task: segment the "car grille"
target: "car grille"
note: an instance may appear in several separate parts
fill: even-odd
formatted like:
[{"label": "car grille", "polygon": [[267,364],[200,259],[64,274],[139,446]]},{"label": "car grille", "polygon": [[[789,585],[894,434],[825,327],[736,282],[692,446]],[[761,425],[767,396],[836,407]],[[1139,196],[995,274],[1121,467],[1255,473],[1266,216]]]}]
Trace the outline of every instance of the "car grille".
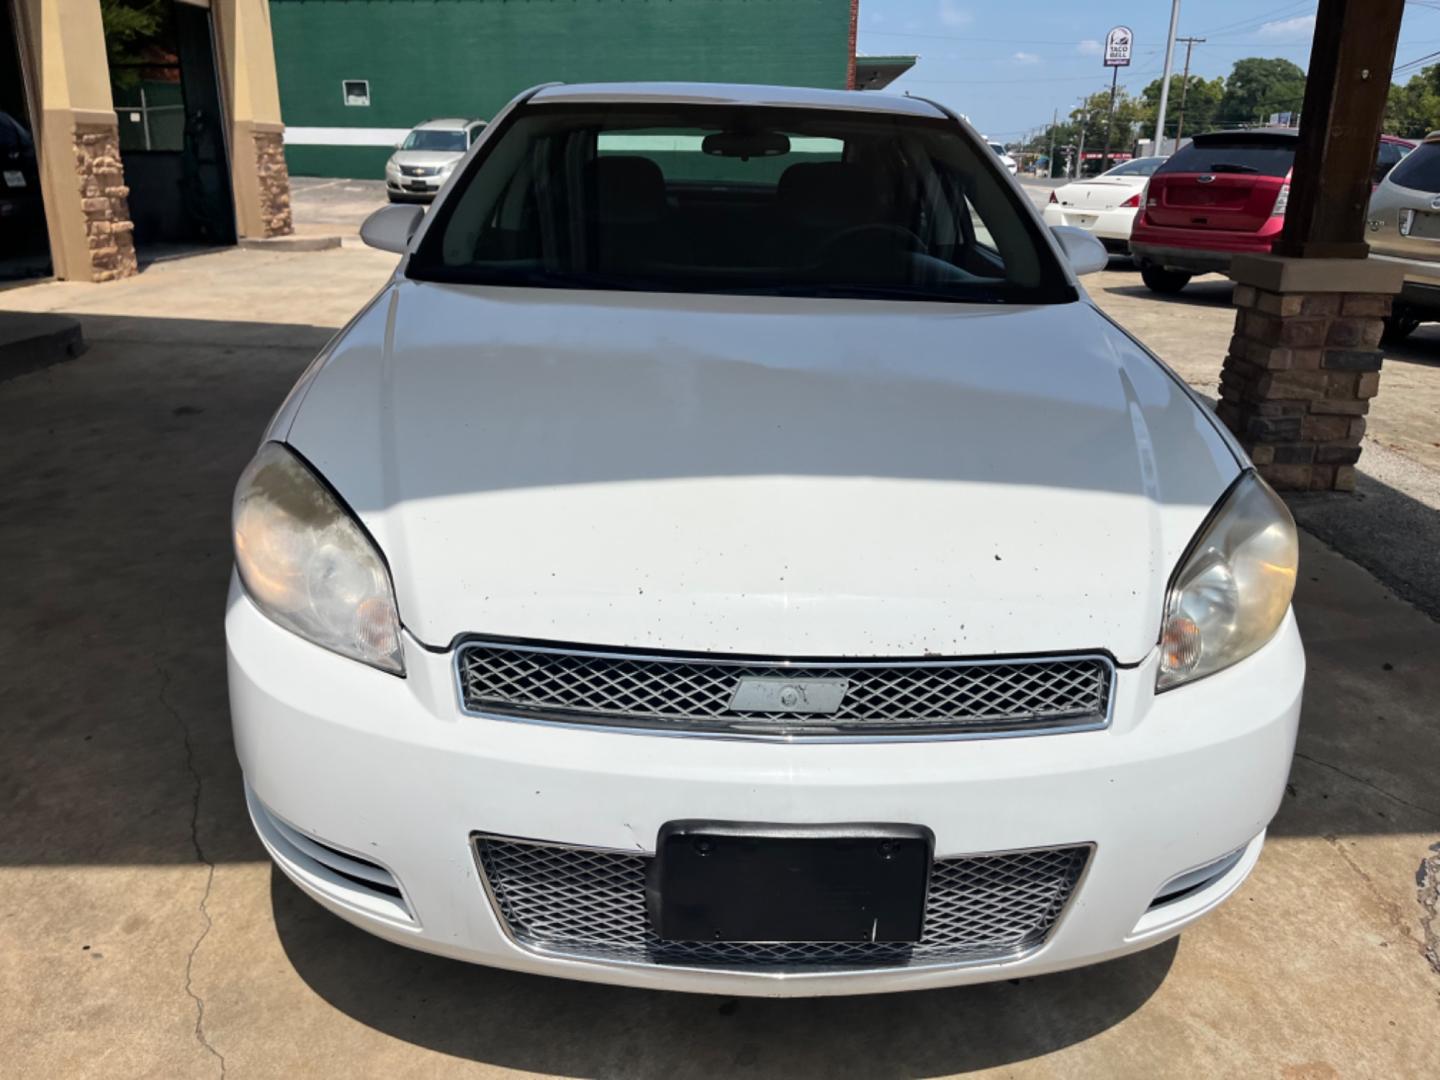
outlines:
[{"label": "car grille", "polygon": [[[613,726],[778,736],[922,736],[1103,727],[1107,721],[1114,669],[1105,657],[1086,656],[1023,660],[890,660],[822,662],[680,656],[660,656],[473,641],[457,650],[457,673],[464,707],[483,714]],[[730,705],[740,679],[844,680],[844,697],[836,711],[824,714],[733,710]]]},{"label": "car grille", "polygon": [[432,176],[438,174],[439,170],[438,167],[420,166],[400,166],[400,173],[405,176],[418,177]]},{"label": "car grille", "polygon": [[645,887],[651,856],[479,836],[475,845],[491,897],[511,937],[521,946],[543,952],[611,962],[736,969],[845,969],[965,963],[1014,956],[1043,943],[1066,906],[1089,858],[1089,845],[938,859],[933,864],[921,941],[914,943],[872,942],[720,942],[666,941],[657,938],[647,911]]}]

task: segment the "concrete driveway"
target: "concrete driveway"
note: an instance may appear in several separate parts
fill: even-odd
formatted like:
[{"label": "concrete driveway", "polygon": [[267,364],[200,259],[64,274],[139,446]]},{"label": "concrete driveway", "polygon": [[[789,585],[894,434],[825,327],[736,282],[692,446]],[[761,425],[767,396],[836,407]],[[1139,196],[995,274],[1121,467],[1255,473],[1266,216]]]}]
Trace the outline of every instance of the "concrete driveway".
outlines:
[{"label": "concrete driveway", "polygon": [[[1433,1074],[1439,1025],[1440,735],[1440,626],[1360,566],[1308,537],[1296,606],[1311,661],[1307,705],[1288,795],[1257,871],[1235,899],[1174,943],[1101,967],[1015,983],[911,995],[810,1001],[735,1000],[610,989],[487,970],[409,952],[363,935],[318,908],[271,869],[248,826],[229,729],[220,623],[228,574],[228,493],[273,408],[325,338],[380,284],[393,259],[347,248],[317,253],[230,251],[162,264],[118,286],[44,285],[0,294],[0,307],[65,311],[81,317],[92,348],[79,360],[0,384],[0,703],[0,1075],[25,1077],[560,1076],[941,1076],[974,1072],[1009,1077],[1224,1075],[1300,1080]],[[1179,305],[1135,294],[1133,273],[1120,267],[1091,281],[1096,297],[1203,388],[1212,391],[1230,316],[1211,285]],[[1440,393],[1440,348],[1421,341],[1411,376],[1433,402]],[[1385,403],[1397,382],[1383,382],[1376,415],[1403,415],[1412,402]],[[1333,503],[1355,518],[1365,504],[1341,497]],[[1423,446],[1411,463],[1426,475]]]}]

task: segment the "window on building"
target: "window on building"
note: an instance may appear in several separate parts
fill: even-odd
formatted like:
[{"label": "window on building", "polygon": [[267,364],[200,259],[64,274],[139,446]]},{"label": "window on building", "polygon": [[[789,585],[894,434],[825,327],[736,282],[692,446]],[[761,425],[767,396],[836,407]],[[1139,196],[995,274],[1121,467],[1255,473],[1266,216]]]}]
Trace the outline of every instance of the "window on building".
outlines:
[{"label": "window on building", "polygon": [[342,87],[343,102],[347,106],[369,107],[370,103],[370,89],[368,80],[342,80]]}]

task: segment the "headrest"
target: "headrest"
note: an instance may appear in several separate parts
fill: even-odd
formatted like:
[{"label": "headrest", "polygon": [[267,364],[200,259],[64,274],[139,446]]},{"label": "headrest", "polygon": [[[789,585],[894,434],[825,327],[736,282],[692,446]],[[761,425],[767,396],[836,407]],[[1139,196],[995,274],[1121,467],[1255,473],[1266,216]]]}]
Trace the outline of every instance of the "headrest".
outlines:
[{"label": "headrest", "polygon": [[805,226],[843,229],[873,222],[882,218],[878,187],[871,173],[857,165],[845,162],[815,162],[790,165],[781,176],[777,191],[780,206],[794,220]]},{"label": "headrest", "polygon": [[590,163],[589,169],[596,200],[598,219],[603,224],[614,225],[652,224],[662,219],[666,208],[666,192],[664,178],[659,166],[648,158],[631,155],[602,156]]}]

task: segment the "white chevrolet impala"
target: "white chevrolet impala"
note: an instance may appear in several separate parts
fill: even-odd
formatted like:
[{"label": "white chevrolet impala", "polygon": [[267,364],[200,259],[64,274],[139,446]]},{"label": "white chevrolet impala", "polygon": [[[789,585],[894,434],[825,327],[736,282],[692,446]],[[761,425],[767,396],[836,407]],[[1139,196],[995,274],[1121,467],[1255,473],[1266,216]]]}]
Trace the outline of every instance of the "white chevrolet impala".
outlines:
[{"label": "white chevrolet impala", "polygon": [[1174,374],[1093,306],[1076,277],[1105,263],[1093,236],[1045,226],[981,139],[946,108],[910,97],[750,86],[630,84],[545,86],[513,101],[456,169],[432,209],[385,207],[365,224],[368,242],[403,254],[393,277],[311,366],[274,418],[233,502],[236,573],[226,613],[232,716],[253,824],[279,868],[321,905],[389,941],[479,963],[600,982],[734,994],[807,995],[899,990],[1032,975],[1115,957],[1169,938],[1232,894],[1254,867],[1288,775],[1305,665],[1290,604],[1298,552],[1292,519],[1204,405]]}]

